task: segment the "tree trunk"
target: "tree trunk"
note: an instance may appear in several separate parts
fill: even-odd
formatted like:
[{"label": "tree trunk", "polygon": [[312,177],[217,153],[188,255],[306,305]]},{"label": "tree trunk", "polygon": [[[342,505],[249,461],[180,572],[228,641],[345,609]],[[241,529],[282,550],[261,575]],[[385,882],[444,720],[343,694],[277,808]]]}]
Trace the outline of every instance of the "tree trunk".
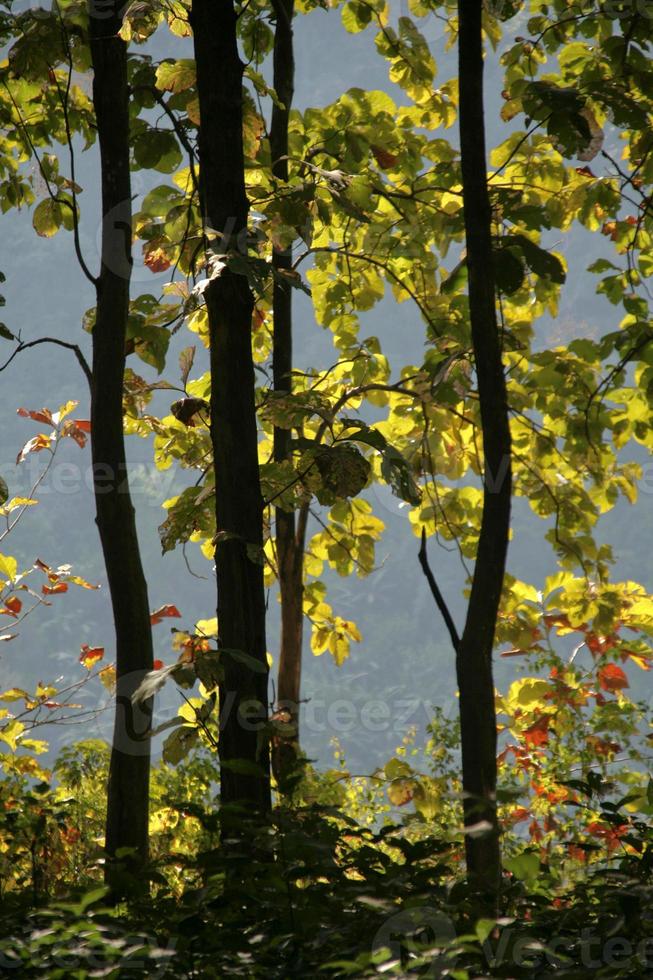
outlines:
[{"label": "tree trunk", "polygon": [[[251,344],[253,297],[246,277],[230,269],[228,264],[204,291],[209,319],[212,386],[211,429],[216,480],[216,560],[219,637],[225,671],[220,693],[220,726],[221,798],[224,805],[245,804],[249,812],[266,812],[270,807],[269,752],[266,732],[268,672],[265,636],[265,596],[263,576],[263,501],[260,493],[254,371]],[[242,132],[243,117],[242,88],[243,65],[238,55],[235,12],[232,0],[193,0],[191,18],[193,28],[201,122],[199,136],[202,206],[206,225],[222,235],[211,243],[214,251],[246,261],[248,202],[246,194]]]},{"label": "tree trunk", "polygon": [[[277,507],[275,514],[275,536],[281,604],[281,629],[277,692],[277,710],[285,712],[296,732],[291,739],[275,739],[272,756],[274,773],[281,793],[291,788],[299,741],[299,709],[301,682],[303,627],[303,563],[305,518],[297,521],[295,513]],[[280,182],[288,181],[288,125],[294,90],[294,60],[292,24],[294,12],[294,0],[272,0],[276,19],[273,64],[273,86],[283,107],[273,105],[270,135],[270,146],[273,176]],[[276,277],[273,288],[273,383],[275,392],[288,393],[292,391],[292,287]],[[281,463],[290,456],[291,430],[274,427],[274,459]],[[292,250],[273,248],[273,268],[281,273],[292,268]]]},{"label": "tree trunk", "polygon": [[492,216],[488,191],[484,126],[482,0],[459,0],[459,70],[461,155],[469,285],[470,320],[482,422],[485,475],[483,515],[466,623],[457,654],[457,671],[460,701],[463,782],[467,865],[470,882],[480,891],[496,896],[500,883],[501,859],[496,807],[496,721],[492,667],[492,650],[503,581],[510,526],[511,485],[511,448],[506,389],[496,312],[491,229]]},{"label": "tree trunk", "polygon": [[[93,336],[91,415],[91,438],[97,520],[111,597],[116,635],[117,684],[116,711],[108,790],[106,834],[106,881],[117,895],[144,887],[141,869],[148,856],[148,831],[150,744],[147,734],[151,726],[151,703],[132,707],[130,696],[154,662],[148,596],[140,555],[133,508],[128,486],[123,429],[122,396],[131,269],[131,191],[129,157],[129,104],[126,45],[117,35],[121,25],[120,3],[105,4],[101,17],[90,4],[90,42],[94,72],[93,97],[101,159],[102,207],[102,250],[100,274],[96,281],[97,307]],[[119,850],[129,848],[133,853],[117,860]]]}]

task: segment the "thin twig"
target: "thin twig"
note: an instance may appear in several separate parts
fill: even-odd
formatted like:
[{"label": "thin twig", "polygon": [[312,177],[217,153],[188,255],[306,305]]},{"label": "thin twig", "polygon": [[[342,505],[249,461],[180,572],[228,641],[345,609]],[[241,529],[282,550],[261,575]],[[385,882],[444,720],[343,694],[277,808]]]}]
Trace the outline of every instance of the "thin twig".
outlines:
[{"label": "thin twig", "polygon": [[52,68],[52,74],[55,79],[57,91],[61,105],[69,154],[70,168],[70,187],[72,199],[72,216],[74,248],[81,269],[86,278],[96,287],[99,280],[92,273],[84,258],[81,244],[77,195],[75,154],[72,137],[69,112],[69,106],[73,72],[73,61],[69,38],[61,12],[57,9],[68,66],[68,72],[65,93],[62,92],[55,72]]}]

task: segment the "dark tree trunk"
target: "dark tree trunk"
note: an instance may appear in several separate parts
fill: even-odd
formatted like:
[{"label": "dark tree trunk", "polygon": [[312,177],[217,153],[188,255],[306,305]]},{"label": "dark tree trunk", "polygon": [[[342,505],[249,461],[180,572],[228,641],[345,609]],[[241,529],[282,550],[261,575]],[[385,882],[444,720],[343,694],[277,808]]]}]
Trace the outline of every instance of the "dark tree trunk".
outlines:
[{"label": "dark tree trunk", "polygon": [[[492,659],[495,628],[503,582],[510,526],[511,484],[511,448],[506,389],[496,312],[491,225],[492,218],[487,182],[484,119],[482,21],[483,0],[459,0],[459,65],[461,154],[469,284],[470,321],[479,395],[485,464],[484,508],[477,555],[465,627],[457,653],[457,672],[460,695],[463,783],[468,876],[474,886],[492,896],[500,886],[501,859],[496,807],[496,723]],[[475,833],[473,827],[485,825],[485,832]]]},{"label": "dark tree trunk", "polygon": [[[303,627],[303,562],[305,517],[297,522],[295,513],[277,507],[275,515],[275,536],[281,604],[281,629],[277,692],[277,708],[288,713],[290,722],[296,729],[292,739],[277,739],[274,744],[272,758],[275,777],[282,793],[291,787],[299,740],[299,709],[301,682]],[[272,110],[270,145],[273,175],[280,182],[288,181],[288,125],[294,90],[294,60],[292,24],[294,12],[294,0],[272,0],[276,20],[273,65],[273,85],[283,108],[275,104]],[[273,382],[275,392],[289,393],[292,389],[292,290],[289,284],[276,277],[273,289]],[[291,430],[276,427],[274,433],[274,459],[280,463],[290,455]],[[292,251],[274,248],[273,265],[277,271],[291,270]]]},{"label": "dark tree trunk", "polygon": [[[147,588],[141,561],[133,508],[128,486],[123,429],[122,396],[131,269],[131,190],[129,160],[129,105],[126,46],[117,35],[121,25],[120,4],[106,4],[100,17],[94,4],[89,5],[91,49],[94,73],[93,95],[101,160],[102,204],[102,250],[100,274],[96,281],[97,307],[93,338],[91,414],[91,436],[97,520],[111,597],[116,635],[117,683],[116,713],[108,789],[106,836],[106,881],[117,894],[144,887],[140,870],[148,855],[148,825],[150,750],[147,734],[151,725],[151,703],[132,708],[130,696],[153,664],[152,641]],[[132,848],[132,855],[118,861],[115,856],[121,848]]]},{"label": "dark tree trunk", "polygon": [[[254,371],[251,344],[253,297],[246,277],[226,267],[204,292],[209,316],[212,376],[211,429],[216,480],[216,513],[218,533],[216,543],[219,643],[224,652],[225,677],[220,692],[221,713],[220,722],[221,797],[223,805],[245,803],[250,811],[266,812],[270,806],[269,753],[266,733],[268,672],[265,636],[265,599],[262,556],[263,532],[263,501],[260,493]],[[242,88],[243,65],[238,55],[235,12],[232,0],[193,0],[191,18],[193,28],[201,122],[199,135],[202,205],[206,225],[223,236],[211,243],[216,252],[238,254],[241,262],[246,259],[248,204],[245,183],[242,131],[243,117]],[[258,664],[255,670],[230,650],[246,654]]]}]

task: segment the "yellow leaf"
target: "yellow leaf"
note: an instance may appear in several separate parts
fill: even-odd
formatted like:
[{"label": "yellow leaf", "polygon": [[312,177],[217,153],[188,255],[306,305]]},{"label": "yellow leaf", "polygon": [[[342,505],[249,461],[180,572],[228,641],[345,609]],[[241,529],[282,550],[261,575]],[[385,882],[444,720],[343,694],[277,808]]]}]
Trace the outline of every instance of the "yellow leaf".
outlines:
[{"label": "yellow leaf", "polygon": [[0,514],[6,515],[19,508],[36,505],[38,501],[30,498],[14,497],[9,500],[0,510]]},{"label": "yellow leaf", "polygon": [[1,729],[0,730],[0,738],[9,745],[12,750],[16,749],[17,740],[18,740],[25,729],[25,727],[19,720],[13,720]]},{"label": "yellow leaf", "polygon": [[74,400],[71,400],[60,406],[59,411],[53,414],[53,422],[57,425],[78,406],[78,402]]},{"label": "yellow leaf", "polygon": [[507,700],[522,707],[530,708],[542,700],[551,690],[549,683],[545,680],[530,677],[521,679],[512,683],[509,690]]},{"label": "yellow leaf", "polygon": [[28,692],[22,689],[16,688],[12,688],[0,693],[0,700],[9,702],[24,699],[28,700],[29,696]]},{"label": "yellow leaf", "polygon": [[197,633],[204,636],[217,637],[218,633],[218,629],[217,616],[209,619],[198,620],[195,627]]},{"label": "yellow leaf", "polygon": [[111,693],[115,690],[116,684],[116,670],[115,665],[108,665],[99,671],[98,676],[105,689]]},{"label": "yellow leaf", "polygon": [[1,576],[13,582],[16,578],[17,572],[17,560],[11,556],[0,555],[0,576]]}]

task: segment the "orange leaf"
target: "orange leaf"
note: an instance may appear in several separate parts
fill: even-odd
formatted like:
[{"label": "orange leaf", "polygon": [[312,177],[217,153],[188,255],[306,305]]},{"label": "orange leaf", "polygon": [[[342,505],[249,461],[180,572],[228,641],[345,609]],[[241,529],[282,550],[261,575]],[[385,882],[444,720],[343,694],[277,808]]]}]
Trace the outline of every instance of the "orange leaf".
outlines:
[{"label": "orange leaf", "polygon": [[5,605],[6,607],[12,614],[17,615],[19,614],[22,608],[22,604],[21,600],[14,596],[12,596],[6,600]]},{"label": "orange leaf", "polygon": [[152,625],[155,625],[161,622],[163,618],[181,618],[181,614],[175,605],[165,605],[151,613],[150,620]]},{"label": "orange leaf", "polygon": [[523,737],[526,744],[532,747],[546,745],[549,737],[548,733],[551,716],[544,714],[531,725],[522,732]]},{"label": "orange leaf", "polygon": [[50,437],[43,434],[38,434],[38,435],[29,440],[23,447],[19,453],[16,460],[17,464],[21,462],[32,452],[37,452],[50,448],[51,444]]},{"label": "orange leaf", "polygon": [[643,655],[639,653],[624,650],[622,652],[626,658],[630,658],[641,670],[648,671],[652,669],[647,655]]},{"label": "orange leaf", "polygon": [[39,569],[46,573],[50,571],[50,567],[39,558],[38,557],[34,563],[34,567]]},{"label": "orange leaf", "polygon": [[165,252],[162,248],[157,247],[149,250],[144,249],[144,262],[154,274],[163,272],[170,268],[171,262]]},{"label": "orange leaf", "polygon": [[585,863],[589,853],[584,849],[574,844],[566,845],[569,856],[574,860]]},{"label": "orange leaf", "polygon": [[621,751],[621,746],[617,743],[600,737],[595,735],[589,735],[586,740],[588,747],[594,750],[597,755],[602,756],[611,756]]},{"label": "orange leaf", "polygon": [[64,593],[68,591],[68,584],[64,582],[60,582],[52,586],[48,586],[46,585],[42,586],[42,593],[45,595],[50,595],[55,594]]},{"label": "orange leaf", "polygon": [[100,647],[92,648],[85,644],[81,645],[81,654],[79,660],[89,671],[98,662],[104,658],[104,648]]},{"label": "orange leaf", "polygon": [[414,794],[415,784],[413,780],[399,778],[392,781],[387,789],[388,797],[391,804],[398,807],[407,805],[413,798]]},{"label": "orange leaf", "polygon": [[602,689],[607,691],[614,692],[629,687],[629,683],[626,675],[622,669],[615,664],[607,664],[598,671],[599,682]]}]

